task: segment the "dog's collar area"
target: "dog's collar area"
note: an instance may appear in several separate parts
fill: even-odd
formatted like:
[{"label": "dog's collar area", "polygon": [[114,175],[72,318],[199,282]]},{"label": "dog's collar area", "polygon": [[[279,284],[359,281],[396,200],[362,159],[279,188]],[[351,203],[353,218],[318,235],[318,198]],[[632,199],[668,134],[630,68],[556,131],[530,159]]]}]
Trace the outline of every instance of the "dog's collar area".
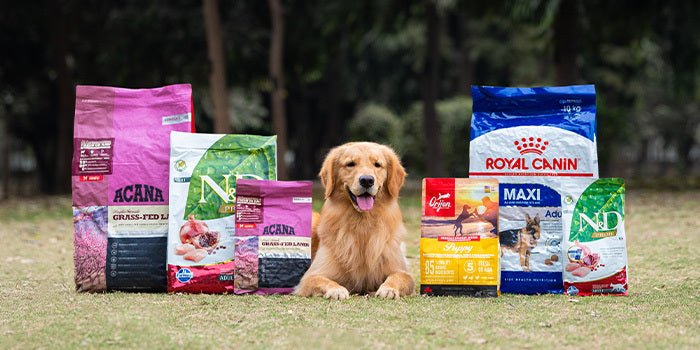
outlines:
[{"label": "dog's collar area", "polygon": [[367,211],[373,208],[374,201],[375,197],[368,193],[363,194],[358,196],[354,195],[351,190],[347,187],[347,191],[353,204],[353,206],[361,211]]}]

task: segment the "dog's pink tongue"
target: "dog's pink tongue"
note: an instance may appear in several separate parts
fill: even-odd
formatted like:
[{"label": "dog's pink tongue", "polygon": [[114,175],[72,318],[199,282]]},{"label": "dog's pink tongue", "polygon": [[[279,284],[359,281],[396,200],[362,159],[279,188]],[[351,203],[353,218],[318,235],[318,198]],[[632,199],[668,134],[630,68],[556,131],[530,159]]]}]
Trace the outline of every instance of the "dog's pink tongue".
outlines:
[{"label": "dog's pink tongue", "polygon": [[374,201],[374,198],[371,196],[358,196],[356,199],[357,204],[360,209],[360,210],[365,211],[372,209]]}]

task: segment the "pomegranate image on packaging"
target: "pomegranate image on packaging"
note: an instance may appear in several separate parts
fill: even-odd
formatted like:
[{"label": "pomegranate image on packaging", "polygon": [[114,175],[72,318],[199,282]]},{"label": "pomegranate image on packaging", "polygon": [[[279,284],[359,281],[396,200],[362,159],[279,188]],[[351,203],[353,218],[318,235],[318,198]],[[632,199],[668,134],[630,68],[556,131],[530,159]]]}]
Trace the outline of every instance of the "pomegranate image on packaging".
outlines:
[{"label": "pomegranate image on packaging", "polygon": [[207,251],[211,251],[219,245],[220,237],[220,232],[210,231],[208,225],[203,221],[194,219],[194,215],[189,215],[187,220],[182,226],[179,233],[180,239],[183,244],[175,247],[175,255],[185,255],[195,249],[199,249]]},{"label": "pomegranate image on packaging", "polygon": [[198,236],[207,232],[209,232],[209,228],[207,224],[203,221],[199,220],[195,220],[194,215],[188,215],[188,221],[185,222],[180,229],[179,236],[180,234],[180,239],[183,244],[188,243],[192,243],[193,239]]},{"label": "pomegranate image on packaging", "polygon": [[572,181],[570,187],[562,196],[562,215],[563,229],[565,233],[563,245],[567,260],[564,265],[563,274],[564,289],[568,295],[628,295],[627,275],[628,271],[627,261],[626,236],[624,226],[625,182],[619,178],[602,178],[604,179]]},{"label": "pomegranate image on packaging", "polygon": [[213,250],[218,245],[220,238],[220,232],[209,231],[195,237],[192,242],[195,247],[199,249],[203,249],[209,251]]},{"label": "pomegranate image on packaging", "polygon": [[570,263],[565,266],[565,270],[572,273],[572,275],[579,277],[584,277],[590,273],[590,272],[606,265],[600,264],[600,254],[591,252],[590,248],[577,241],[575,241],[573,246],[569,248],[568,254]]}]

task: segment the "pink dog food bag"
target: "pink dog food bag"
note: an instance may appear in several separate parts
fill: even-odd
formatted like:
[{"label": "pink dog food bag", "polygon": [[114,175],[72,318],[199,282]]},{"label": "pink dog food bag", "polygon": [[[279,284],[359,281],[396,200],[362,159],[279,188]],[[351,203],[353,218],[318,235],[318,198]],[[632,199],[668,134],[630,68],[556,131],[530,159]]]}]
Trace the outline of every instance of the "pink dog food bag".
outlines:
[{"label": "pink dog food bag", "polygon": [[236,211],[235,264],[234,293],[280,294],[290,294],[310,265],[311,255],[312,182],[308,181],[273,181],[241,179],[237,184]]},{"label": "pink dog food bag", "polygon": [[118,290],[141,292],[164,292],[166,288],[166,246],[168,227],[168,203],[169,138],[171,131],[194,132],[191,86],[187,83],[150,89],[130,89],[96,86],[77,86],[74,128],[74,150],[72,164],[75,281],[77,291],[92,291]]}]

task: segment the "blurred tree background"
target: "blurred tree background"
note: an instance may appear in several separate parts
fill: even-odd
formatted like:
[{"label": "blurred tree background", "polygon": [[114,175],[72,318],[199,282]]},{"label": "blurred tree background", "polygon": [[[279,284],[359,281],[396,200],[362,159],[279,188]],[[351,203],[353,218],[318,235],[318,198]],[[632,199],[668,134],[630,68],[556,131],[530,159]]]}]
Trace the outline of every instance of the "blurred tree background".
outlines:
[{"label": "blurred tree background", "polygon": [[470,85],[523,86],[595,84],[597,93],[600,176],[652,178],[698,176],[700,166],[700,2],[677,0],[654,1],[548,0],[464,1],[452,0],[386,1],[250,0],[222,1],[211,0],[145,1],[41,0],[4,2],[0,16],[0,190],[1,194],[69,193],[75,87],[79,84],[142,88],[189,82],[193,87],[197,132],[226,132],[280,135],[281,179],[315,179],[321,160],[329,148],[349,140],[369,140],[390,144],[402,155],[410,176],[467,176],[471,108]]}]

